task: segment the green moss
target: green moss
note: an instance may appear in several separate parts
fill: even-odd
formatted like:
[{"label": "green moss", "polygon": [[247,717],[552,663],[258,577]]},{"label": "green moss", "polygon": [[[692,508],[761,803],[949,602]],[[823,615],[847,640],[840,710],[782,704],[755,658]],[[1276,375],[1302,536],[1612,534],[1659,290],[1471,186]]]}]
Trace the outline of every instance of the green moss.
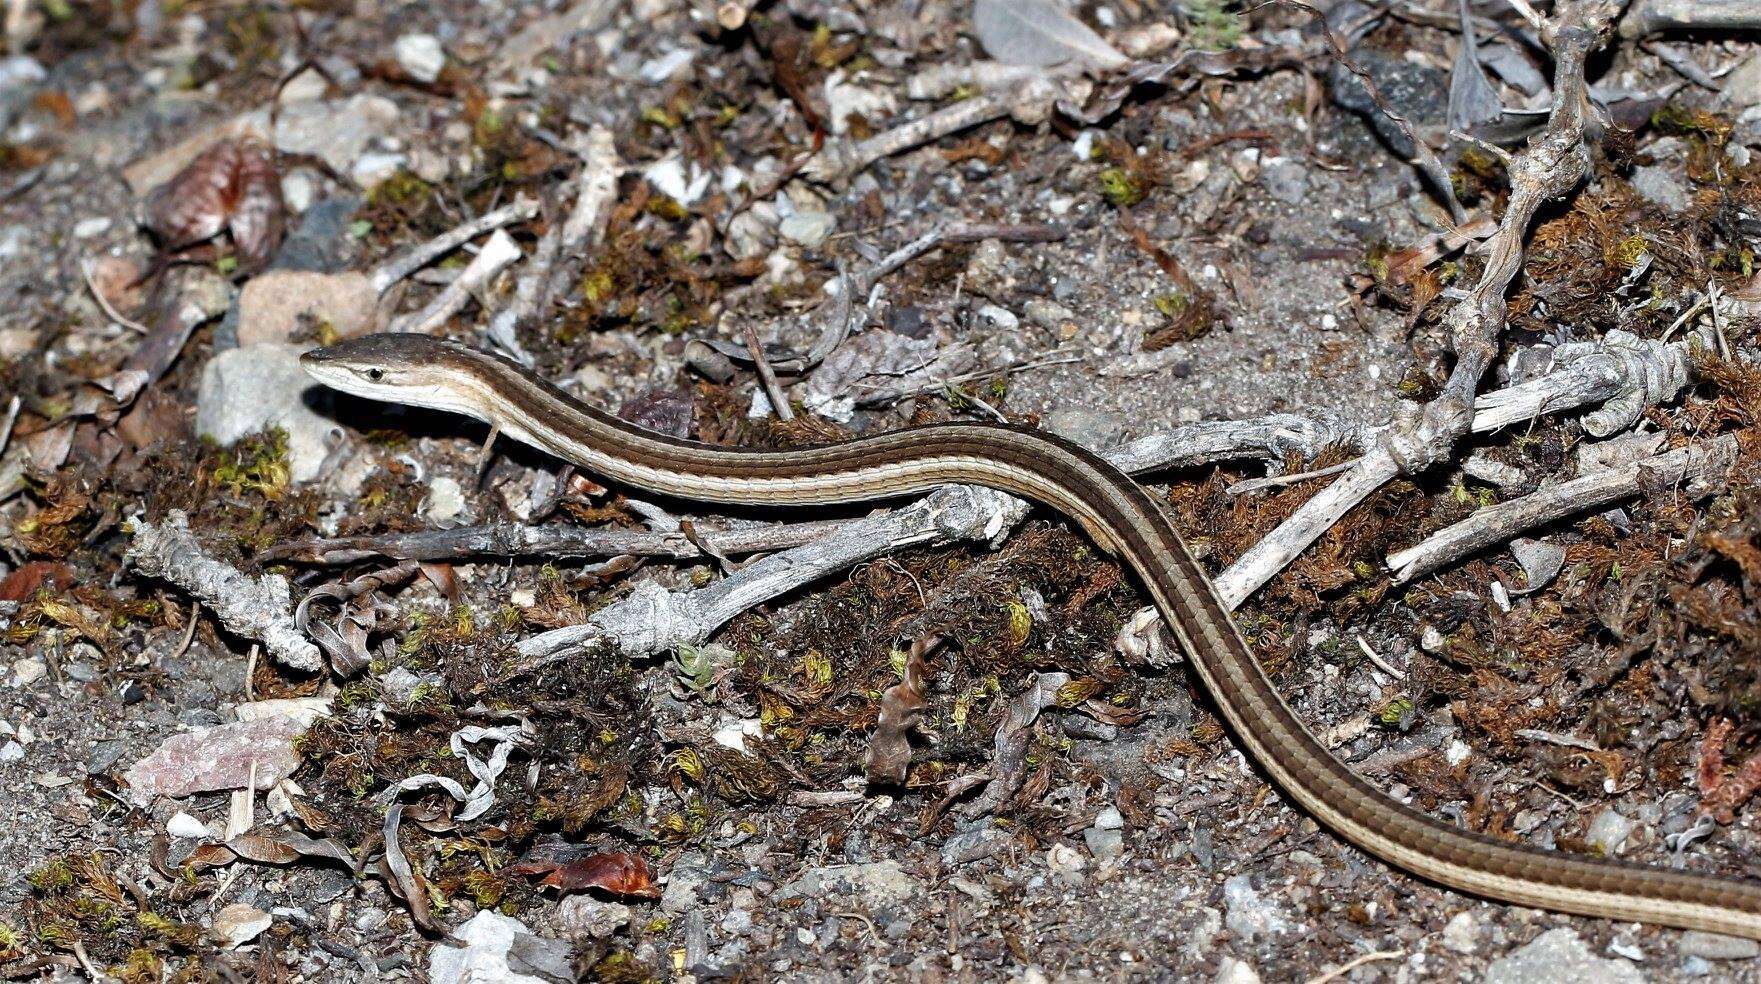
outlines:
[{"label": "green moss", "polygon": [[47,893],[62,891],[72,887],[74,880],[74,873],[71,866],[63,859],[58,858],[27,874],[27,881],[40,892]]},{"label": "green moss", "polygon": [[640,115],[641,121],[666,130],[674,130],[679,128],[683,122],[678,116],[662,106],[653,106],[644,109]]},{"label": "green moss", "polygon": [[1152,300],[1154,305],[1163,315],[1172,319],[1177,318],[1191,306],[1191,300],[1186,294],[1176,292],[1159,295]]},{"label": "green moss", "polygon": [[408,206],[420,203],[434,191],[432,185],[408,170],[400,170],[372,188],[367,195],[367,203],[371,206]]},{"label": "green moss", "polygon": [[1401,697],[1390,700],[1375,714],[1379,723],[1386,727],[1393,728],[1401,726],[1402,722],[1414,711],[1414,704],[1410,698]]},{"label": "green moss", "polygon": [[137,924],[151,935],[181,947],[192,947],[199,941],[201,934],[200,926],[179,922],[153,912],[141,912],[136,917]]},{"label": "green moss", "polygon": [[290,486],[291,474],[287,461],[287,433],[277,427],[262,434],[243,439],[228,449],[229,460],[215,468],[214,477],[216,483],[224,487],[235,497],[255,493],[269,499],[277,498]]},{"label": "green moss", "polygon": [[1108,202],[1116,207],[1123,208],[1135,205],[1142,201],[1147,194],[1147,190],[1140,181],[1123,168],[1109,167],[1100,172],[1099,177],[1103,196]]},{"label": "green moss", "polygon": [[1223,51],[1235,48],[1241,41],[1245,31],[1241,15],[1232,9],[1228,0],[1190,0],[1186,5],[1190,43],[1195,47],[1207,51]]}]

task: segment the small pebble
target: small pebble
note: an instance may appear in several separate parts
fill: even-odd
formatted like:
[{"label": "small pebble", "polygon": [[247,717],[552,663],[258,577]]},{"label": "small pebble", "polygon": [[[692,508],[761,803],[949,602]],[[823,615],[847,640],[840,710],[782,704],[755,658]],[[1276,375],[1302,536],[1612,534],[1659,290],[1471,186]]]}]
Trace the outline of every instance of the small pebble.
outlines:
[{"label": "small pebble", "polygon": [[1480,936],[1480,926],[1471,911],[1464,911],[1451,918],[1442,931],[1442,942],[1445,947],[1457,953],[1468,954],[1472,953],[1477,949]]},{"label": "small pebble", "polygon": [[412,34],[400,37],[394,44],[394,55],[399,65],[412,79],[425,85],[435,83],[445,66],[446,55],[438,39],[429,34]]},{"label": "small pebble", "polygon": [[94,217],[79,221],[73,228],[73,234],[76,239],[88,239],[100,235],[109,230],[112,224],[112,219],[105,217]]},{"label": "small pebble", "polygon": [[1737,960],[1753,958],[1761,954],[1761,943],[1749,939],[1699,931],[1686,931],[1678,937],[1678,949],[1683,955],[1710,960]]}]

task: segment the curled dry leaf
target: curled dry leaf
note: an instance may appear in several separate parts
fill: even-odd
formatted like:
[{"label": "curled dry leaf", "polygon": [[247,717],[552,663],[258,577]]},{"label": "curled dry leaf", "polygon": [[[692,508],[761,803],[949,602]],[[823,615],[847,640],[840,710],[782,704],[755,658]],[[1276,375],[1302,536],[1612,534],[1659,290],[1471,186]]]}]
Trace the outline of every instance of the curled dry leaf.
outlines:
[{"label": "curled dry leaf", "polygon": [[212,240],[223,231],[230,233],[241,267],[252,271],[263,267],[282,238],[284,213],[279,176],[265,146],[252,138],[223,140],[202,153],[166,184],[152,192],[145,205],[144,223],[159,239],[169,254]]},{"label": "curled dry leaf", "polygon": [[565,857],[581,849],[571,847],[556,856],[523,860],[507,869],[512,873],[530,877],[541,876],[540,885],[557,888],[564,893],[581,892],[591,888],[597,888],[617,895],[647,897],[656,897],[659,893],[645,860],[638,855],[625,852],[603,852],[572,858]]},{"label": "curled dry leaf", "polygon": [[866,774],[871,783],[894,785],[904,784],[912,756],[910,737],[928,704],[923,692],[927,671],[924,657],[939,644],[939,638],[932,635],[918,639],[907,654],[901,681],[883,693],[878,720],[867,750]]},{"label": "curled dry leaf", "polygon": [[[389,569],[362,575],[347,582],[336,582],[315,588],[301,601],[295,612],[296,625],[328,655],[336,671],[346,678],[365,668],[374,656],[369,644],[371,635],[379,630],[380,618],[396,614],[381,592],[397,587],[410,580],[424,566],[416,562],[405,562]],[[340,608],[335,628],[316,619],[313,606],[320,602],[336,602]]]}]

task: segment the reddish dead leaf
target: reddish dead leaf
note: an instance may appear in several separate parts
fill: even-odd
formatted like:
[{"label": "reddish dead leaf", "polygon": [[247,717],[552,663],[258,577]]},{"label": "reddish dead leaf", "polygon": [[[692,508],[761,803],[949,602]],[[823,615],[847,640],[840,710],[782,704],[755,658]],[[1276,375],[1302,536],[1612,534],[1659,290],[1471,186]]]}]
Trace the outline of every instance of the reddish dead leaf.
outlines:
[{"label": "reddish dead leaf", "polygon": [[22,602],[33,596],[41,588],[47,587],[51,590],[60,590],[73,582],[73,570],[64,563],[36,561],[25,564],[0,581],[0,601]]},{"label": "reddish dead leaf", "polygon": [[1704,809],[1710,809],[1718,823],[1729,824],[1734,822],[1736,809],[1752,797],[1761,786],[1761,752],[1748,757],[1711,800],[1702,804]]},{"label": "reddish dead leaf", "polygon": [[1728,777],[1724,772],[1724,744],[1735,727],[1732,721],[1721,718],[1712,723],[1700,745],[1700,759],[1696,777],[1701,799],[1700,814],[1710,816],[1722,824],[1731,824],[1735,818],[1735,811],[1761,788],[1761,752],[1752,754]]},{"label": "reddish dead leaf", "polygon": [[1177,342],[1193,340],[1208,333],[1216,322],[1216,304],[1211,294],[1200,287],[1175,256],[1155,243],[1128,211],[1121,209],[1119,213],[1119,224],[1135,246],[1149,257],[1169,277],[1176,289],[1159,304],[1170,323],[1146,333],[1142,346],[1145,351],[1156,351]]},{"label": "reddish dead leaf", "polygon": [[1719,717],[1712,722],[1700,744],[1697,777],[1698,790],[1703,800],[1711,798],[1721,785],[1724,759],[1723,746],[1734,726],[1731,720]]},{"label": "reddish dead leaf", "polygon": [[639,856],[625,852],[603,852],[576,859],[541,858],[523,861],[510,867],[509,872],[530,877],[542,875],[539,885],[557,888],[564,893],[580,892],[590,888],[598,888],[617,895],[655,897],[659,894],[645,860]]},{"label": "reddish dead leaf", "polygon": [[158,236],[170,254],[207,241],[226,231],[230,232],[241,266],[251,271],[262,267],[281,240],[284,212],[278,175],[265,147],[253,139],[224,140],[200,154],[176,176],[151,194],[145,208],[145,225]]},{"label": "reddish dead leaf", "polygon": [[210,868],[224,866],[237,860],[238,856],[224,844],[216,842],[202,843],[194,849],[185,861],[185,865],[198,872]]}]

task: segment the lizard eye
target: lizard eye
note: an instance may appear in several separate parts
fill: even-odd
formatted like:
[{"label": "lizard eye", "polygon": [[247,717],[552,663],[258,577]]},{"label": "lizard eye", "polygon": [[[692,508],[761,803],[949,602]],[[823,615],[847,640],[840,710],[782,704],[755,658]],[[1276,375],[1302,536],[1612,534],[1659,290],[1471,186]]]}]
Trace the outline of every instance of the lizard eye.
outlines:
[{"label": "lizard eye", "polygon": [[377,382],[382,380],[385,374],[383,369],[375,367],[367,370],[366,375],[372,381]]}]

